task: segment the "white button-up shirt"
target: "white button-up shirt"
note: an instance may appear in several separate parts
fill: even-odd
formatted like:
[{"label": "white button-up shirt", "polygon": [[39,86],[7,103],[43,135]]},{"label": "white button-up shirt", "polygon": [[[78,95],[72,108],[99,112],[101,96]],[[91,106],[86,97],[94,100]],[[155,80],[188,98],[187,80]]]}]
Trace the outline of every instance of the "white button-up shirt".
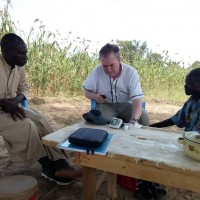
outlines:
[{"label": "white button-up shirt", "polygon": [[131,103],[133,99],[136,99],[143,98],[143,94],[140,83],[139,77],[137,72],[134,67],[128,65],[123,63],[121,63],[122,69],[120,76],[116,79],[114,80],[106,74],[105,74],[102,64],[98,65],[91,71],[83,85],[83,89],[86,90],[101,94],[106,96],[106,102],[111,103]]}]

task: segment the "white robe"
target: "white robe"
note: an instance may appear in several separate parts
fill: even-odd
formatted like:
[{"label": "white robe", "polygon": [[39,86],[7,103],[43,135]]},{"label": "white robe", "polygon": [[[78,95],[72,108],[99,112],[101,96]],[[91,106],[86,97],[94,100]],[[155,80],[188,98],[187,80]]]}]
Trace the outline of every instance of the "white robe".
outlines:
[{"label": "white robe", "polygon": [[[48,155],[50,159],[55,160],[59,159],[63,157],[62,153],[59,150],[43,145],[41,141],[42,137],[48,134],[54,132],[48,121],[47,117],[40,113],[30,108],[23,108],[27,117],[23,120],[18,119],[14,122],[10,114],[3,112],[0,107],[0,134],[3,138],[5,142],[6,147],[13,162],[17,162],[36,161],[41,158]],[[24,71],[24,67],[19,67],[17,66],[13,69],[7,64],[0,54],[0,99],[7,99],[16,97],[17,94],[22,93],[27,99],[28,93],[28,85]]]}]

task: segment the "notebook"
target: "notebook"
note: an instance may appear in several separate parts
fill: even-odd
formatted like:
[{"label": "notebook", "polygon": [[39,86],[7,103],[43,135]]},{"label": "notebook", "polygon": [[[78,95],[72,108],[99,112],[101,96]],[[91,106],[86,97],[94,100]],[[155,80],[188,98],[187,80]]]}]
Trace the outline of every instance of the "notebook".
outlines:
[{"label": "notebook", "polygon": [[[86,153],[87,151],[87,147],[83,147],[83,146],[76,145],[69,143],[68,138],[65,139],[57,145],[58,148],[71,151],[83,152]],[[97,147],[99,148],[94,148],[94,154],[103,155],[105,155],[107,151],[109,145],[112,140],[114,135],[110,133],[108,133],[108,136],[102,145],[103,146]]]}]

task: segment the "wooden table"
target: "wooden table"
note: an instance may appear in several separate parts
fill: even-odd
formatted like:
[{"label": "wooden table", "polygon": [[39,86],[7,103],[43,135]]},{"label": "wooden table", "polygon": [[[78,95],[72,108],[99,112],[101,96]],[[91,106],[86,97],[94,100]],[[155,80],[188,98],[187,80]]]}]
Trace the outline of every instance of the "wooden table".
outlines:
[{"label": "wooden table", "polygon": [[116,174],[120,174],[163,184],[169,186],[190,190],[196,192],[200,192],[200,162],[194,160],[186,156],[183,151],[183,146],[178,143],[178,138],[181,137],[181,132],[165,131],[167,130],[153,128],[133,129],[126,131],[122,129],[112,129],[107,126],[99,126],[83,123],[85,122],[80,122],[80,123],[68,126],[44,137],[43,138],[43,144],[54,147],[65,138],[80,127],[97,128],[102,129],[114,134],[114,137],[110,144],[106,156],[96,155],[88,155],[85,153],[75,152],[76,164],[83,166],[83,200],[94,200],[96,197],[96,191],[105,176],[105,172],[100,178],[99,182],[96,182],[95,177],[95,171],[96,169],[108,172],[108,195],[113,199],[115,199],[117,195],[116,186]]}]

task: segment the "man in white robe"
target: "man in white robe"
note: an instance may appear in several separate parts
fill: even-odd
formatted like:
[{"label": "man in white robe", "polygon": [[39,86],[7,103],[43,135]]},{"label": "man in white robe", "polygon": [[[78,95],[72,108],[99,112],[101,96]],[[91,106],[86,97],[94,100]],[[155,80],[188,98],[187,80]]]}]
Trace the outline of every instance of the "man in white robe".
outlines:
[{"label": "man in white robe", "polygon": [[64,160],[64,155],[59,150],[43,145],[41,141],[42,137],[53,132],[53,130],[45,116],[38,112],[30,108],[23,108],[19,103],[23,100],[28,98],[28,85],[25,74],[24,67],[27,61],[27,47],[23,40],[17,35],[12,33],[8,33],[1,38],[1,49],[2,55],[0,55],[0,134],[4,139],[6,147],[13,162],[39,161],[42,167],[42,175],[47,178],[59,184],[69,185],[75,178],[81,177],[81,171],[69,166],[68,162]]}]

